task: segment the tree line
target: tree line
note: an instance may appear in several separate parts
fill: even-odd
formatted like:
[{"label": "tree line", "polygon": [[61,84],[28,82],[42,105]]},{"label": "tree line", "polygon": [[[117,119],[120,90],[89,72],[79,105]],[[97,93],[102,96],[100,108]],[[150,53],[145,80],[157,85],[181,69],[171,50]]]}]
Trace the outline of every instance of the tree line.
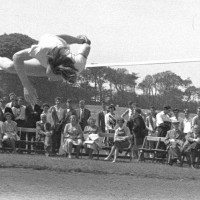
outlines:
[{"label": "tree line", "polygon": [[[178,75],[170,71],[165,71],[160,73],[156,73],[152,75],[147,75],[141,82],[137,81],[139,77],[137,73],[130,73],[124,68],[115,69],[109,67],[98,67],[85,69],[79,76],[76,83],[72,85],[60,82],[48,82],[47,78],[31,77],[31,80],[38,91],[40,98],[44,101],[52,102],[56,96],[60,96],[65,99],[70,98],[77,102],[81,99],[85,99],[87,103],[94,104],[99,104],[102,100],[122,106],[127,106],[127,102],[131,100],[139,104],[140,107],[144,108],[148,108],[153,105],[158,109],[161,109],[165,103],[182,110],[187,107],[192,111],[195,112],[196,108],[199,104],[200,94],[200,88],[194,87],[191,78],[183,79]],[[29,47],[33,44],[37,44],[37,41],[25,35],[17,33],[11,34],[4,34],[0,36],[0,56],[4,57],[12,58],[13,54],[18,51]],[[6,72],[1,71],[0,76],[0,96],[8,95],[9,92],[13,91],[17,91],[18,95],[23,95],[23,88],[17,76],[5,73]]]}]

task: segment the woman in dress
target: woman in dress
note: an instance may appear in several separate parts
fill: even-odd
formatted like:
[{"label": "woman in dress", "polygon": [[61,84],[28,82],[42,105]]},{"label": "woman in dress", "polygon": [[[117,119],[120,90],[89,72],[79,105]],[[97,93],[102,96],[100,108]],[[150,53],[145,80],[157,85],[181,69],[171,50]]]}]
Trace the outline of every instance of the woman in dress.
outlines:
[{"label": "woman in dress", "polygon": [[99,151],[97,150],[101,149],[103,143],[102,142],[100,138],[100,128],[96,126],[96,119],[95,119],[92,117],[91,116],[88,120],[88,127],[87,125],[84,129],[84,136],[85,140],[84,145],[85,150],[87,153],[89,149],[89,159],[92,159],[92,155],[93,151]]},{"label": "woman in dress", "polygon": [[[76,79],[77,73],[80,73],[85,67],[88,55],[89,55],[91,42],[87,37],[82,35],[74,37],[67,35],[54,35],[46,34],[42,36],[37,45],[33,45],[29,48],[22,50],[18,52],[13,55],[13,61],[8,58],[0,57],[0,67],[4,70],[10,73],[17,73],[22,84],[24,88],[24,96],[26,101],[34,105],[37,103],[37,93],[35,89],[28,78],[28,76],[35,76],[40,77],[47,76],[50,81],[55,81],[64,80],[70,83],[74,83]],[[69,44],[79,44],[80,46],[78,53],[75,55],[70,52]]]},{"label": "woman in dress", "polygon": [[117,160],[118,155],[119,151],[121,153],[124,148],[128,148],[131,143],[131,136],[130,131],[128,127],[124,125],[125,120],[121,117],[117,119],[117,123],[119,127],[115,130],[114,141],[114,146],[113,144],[110,154],[103,160],[110,160],[113,153],[114,153],[114,158],[112,162],[116,162]]},{"label": "woman in dress", "polygon": [[72,149],[73,145],[76,146],[76,158],[79,158],[80,149],[83,143],[83,135],[82,130],[78,122],[78,120],[77,116],[73,115],[70,118],[70,123],[66,124],[65,129],[64,127],[63,140],[64,138],[63,150],[68,153],[68,158],[72,158]]},{"label": "woman in dress", "polygon": [[5,114],[6,121],[3,123],[2,128],[3,136],[2,140],[3,144],[7,144],[8,146],[12,148],[14,154],[15,153],[16,153],[15,141],[19,139],[19,136],[17,134],[17,123],[12,120],[12,114],[8,112],[6,113]]},{"label": "woman in dress", "polygon": [[[105,129],[107,133],[114,133],[115,131],[115,127],[117,123],[117,116],[114,111],[117,109],[115,107],[112,103],[108,108],[108,112],[109,113],[105,114]],[[112,146],[113,144],[113,139],[111,138],[105,138],[105,140],[104,141],[106,146]]]}]

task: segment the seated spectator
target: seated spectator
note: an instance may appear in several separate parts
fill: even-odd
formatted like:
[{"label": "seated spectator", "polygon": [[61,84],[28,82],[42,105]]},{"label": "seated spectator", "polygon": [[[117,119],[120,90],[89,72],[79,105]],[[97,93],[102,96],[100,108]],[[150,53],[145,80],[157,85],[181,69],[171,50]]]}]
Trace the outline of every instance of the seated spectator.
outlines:
[{"label": "seated spectator", "polygon": [[99,136],[100,132],[99,126],[98,128],[95,124],[96,122],[96,120],[92,117],[91,116],[88,120],[88,127],[87,125],[84,129],[84,136],[85,140],[84,145],[85,151],[88,152],[87,150],[89,149],[89,159],[92,159],[92,155],[93,151],[99,151],[97,150],[101,149],[103,142],[102,144],[103,140],[102,142]]},{"label": "seated spectator", "polygon": [[116,162],[117,161],[118,153],[119,152],[121,153],[124,148],[128,148],[130,146],[131,142],[131,136],[130,131],[128,127],[124,125],[124,119],[120,117],[120,118],[117,119],[117,123],[119,127],[115,130],[114,141],[114,146],[113,144],[110,154],[103,160],[110,160],[113,153],[114,153],[114,158],[112,162]]},{"label": "seated spectator", "polygon": [[165,105],[164,108],[164,110],[160,112],[156,115],[156,124],[158,133],[158,137],[165,137],[167,133],[167,130],[168,132],[171,128],[171,120],[169,116],[169,115],[171,111],[171,107],[169,105]]},{"label": "seated spectator", "polygon": [[183,145],[185,141],[185,136],[183,132],[179,129],[179,126],[180,122],[178,120],[174,120],[172,121],[173,129],[168,131],[165,140],[165,144],[167,145],[168,155],[168,164],[171,165],[173,164],[173,162],[177,161],[177,165],[178,163],[181,167],[182,162],[181,158]]},{"label": "seated spectator", "polygon": [[48,156],[49,156],[51,152],[52,142],[52,136],[51,125],[48,121],[47,123],[47,118],[46,114],[41,114],[40,119],[41,117],[41,121],[36,122],[36,141],[43,142],[44,144],[45,155]]},{"label": "seated spectator", "polygon": [[73,115],[70,118],[70,123],[66,124],[65,129],[64,127],[63,138],[64,142],[63,146],[63,150],[68,153],[68,158],[72,158],[72,149],[73,145],[76,146],[76,158],[79,158],[80,149],[83,143],[83,133],[81,128],[78,122],[78,120],[77,116]]},{"label": "seated spectator", "polygon": [[200,126],[196,125],[195,126],[194,124],[193,131],[188,133],[186,136],[186,142],[184,143],[183,152],[186,156],[189,163],[192,167],[193,168],[195,168],[195,159],[198,154],[198,150],[200,149]]},{"label": "seated spectator", "polygon": [[5,114],[6,121],[3,123],[2,128],[3,137],[2,141],[4,145],[5,144],[12,148],[14,154],[15,153],[16,153],[15,141],[19,139],[18,135],[17,134],[17,123],[13,121],[12,120],[12,114],[8,112],[6,113]]}]

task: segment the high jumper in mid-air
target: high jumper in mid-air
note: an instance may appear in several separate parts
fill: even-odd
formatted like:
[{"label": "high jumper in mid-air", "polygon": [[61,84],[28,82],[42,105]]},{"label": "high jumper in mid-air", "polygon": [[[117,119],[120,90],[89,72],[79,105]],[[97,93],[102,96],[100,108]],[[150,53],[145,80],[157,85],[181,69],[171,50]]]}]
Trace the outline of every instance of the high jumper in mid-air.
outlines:
[{"label": "high jumper in mid-air", "polygon": [[[38,97],[37,92],[29,80],[28,76],[48,77],[49,81],[58,81],[62,80],[66,81],[70,83],[74,83],[78,74],[86,67],[120,67],[142,65],[169,64],[177,63],[181,63],[200,62],[200,59],[184,59],[152,61],[140,62],[118,63],[108,63],[86,64],[87,58],[90,52],[90,48],[91,42],[86,36],[82,35],[75,37],[67,35],[53,35],[47,34],[42,36],[37,45],[33,45],[29,48],[22,50],[18,52],[13,55],[13,61],[5,57],[0,57],[0,68],[10,73],[17,73],[24,88],[24,96],[26,101],[34,105],[37,101]],[[80,46],[77,54],[76,55],[71,52],[70,47],[73,44],[77,44]]]},{"label": "high jumper in mid-air", "polygon": [[[29,80],[28,76],[35,76],[42,77],[46,76],[51,81],[57,81],[62,80],[66,81],[70,83],[74,83],[76,79],[77,73],[80,73],[85,67],[88,55],[89,55],[91,42],[86,36],[82,35],[75,37],[67,35],[58,35],[44,34],[40,39],[37,45],[33,45],[29,48],[22,50],[18,52],[13,55],[13,61],[5,57],[0,57],[0,68],[10,73],[17,73],[22,84],[24,88],[24,96],[26,101],[34,105],[36,104],[38,97],[37,92]],[[73,54],[70,50],[70,45],[77,44],[80,46],[77,55]]]}]

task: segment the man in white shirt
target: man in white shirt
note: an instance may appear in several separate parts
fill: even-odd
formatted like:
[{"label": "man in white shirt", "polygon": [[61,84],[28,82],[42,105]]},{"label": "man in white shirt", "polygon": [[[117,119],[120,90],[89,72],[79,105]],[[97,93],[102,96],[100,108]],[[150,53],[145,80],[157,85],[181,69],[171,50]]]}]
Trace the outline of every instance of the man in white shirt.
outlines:
[{"label": "man in white shirt", "polygon": [[120,116],[123,118],[127,115],[128,115],[128,119],[129,121],[131,117],[134,113],[134,102],[133,101],[129,101],[128,104],[129,108]]},{"label": "man in white shirt", "polygon": [[156,123],[158,132],[158,136],[161,137],[165,137],[167,133],[167,130],[168,132],[171,128],[171,120],[168,114],[170,113],[171,109],[172,108],[168,105],[165,105],[164,108],[164,110],[160,112],[156,115]]},{"label": "man in white shirt", "polygon": [[12,106],[12,110],[14,117],[14,121],[18,122],[17,123],[17,126],[20,127],[25,127],[25,113],[26,107],[27,106],[23,105],[24,101],[23,97],[18,97],[17,100],[17,105],[13,107]]},{"label": "man in white shirt", "polygon": [[10,108],[11,108],[16,105],[17,99],[16,95],[14,94],[16,93],[11,93],[9,94],[10,102],[5,105],[5,107]]},{"label": "man in white shirt", "polygon": [[53,106],[55,109],[57,114],[58,120],[57,124],[55,126],[54,132],[52,136],[52,153],[54,154],[59,152],[61,141],[62,124],[62,120],[64,119],[64,114],[65,110],[61,107],[61,102],[62,102],[60,97],[56,97],[55,100],[55,105]]},{"label": "man in white shirt", "polygon": [[184,134],[187,135],[187,134],[192,132],[192,119],[190,117],[190,113],[189,109],[185,109],[184,112],[185,117],[181,123],[181,127]]}]

